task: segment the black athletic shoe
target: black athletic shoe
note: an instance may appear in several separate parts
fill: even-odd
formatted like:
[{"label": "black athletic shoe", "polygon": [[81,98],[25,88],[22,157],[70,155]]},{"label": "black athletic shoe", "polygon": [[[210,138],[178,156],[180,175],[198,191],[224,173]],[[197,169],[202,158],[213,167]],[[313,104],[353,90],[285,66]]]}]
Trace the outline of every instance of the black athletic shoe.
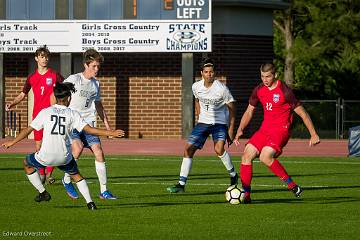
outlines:
[{"label": "black athletic shoe", "polygon": [[86,204],[88,205],[87,206],[89,210],[96,210],[97,208],[94,202],[90,202]]},{"label": "black athletic shoe", "polygon": [[300,197],[303,190],[302,189],[300,186],[297,185],[295,186],[294,187],[290,189],[292,193],[296,196],[294,197]]},{"label": "black athletic shoe", "polygon": [[246,197],[240,202],[243,204],[251,204],[251,198],[250,197]]},{"label": "black athletic shoe", "polygon": [[46,201],[50,201],[51,197],[51,196],[45,189],[45,191],[36,196],[34,200],[37,202]]},{"label": "black athletic shoe", "polygon": [[178,183],[175,185],[167,188],[167,191],[171,193],[176,193],[185,192],[185,185],[180,185],[182,184]]},{"label": "black athletic shoe", "polygon": [[236,174],[234,177],[230,177],[230,185],[237,185],[238,183],[238,179],[239,177],[237,173]]}]

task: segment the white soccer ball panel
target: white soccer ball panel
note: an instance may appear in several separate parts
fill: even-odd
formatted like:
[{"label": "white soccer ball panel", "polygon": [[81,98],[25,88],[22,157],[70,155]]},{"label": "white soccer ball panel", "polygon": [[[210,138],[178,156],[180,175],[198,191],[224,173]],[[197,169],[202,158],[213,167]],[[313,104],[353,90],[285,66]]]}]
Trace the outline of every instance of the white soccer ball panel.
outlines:
[{"label": "white soccer ball panel", "polygon": [[244,199],[245,195],[243,190],[242,189],[237,187],[236,185],[231,185],[233,186],[228,187],[225,193],[225,197],[227,201],[231,204],[237,204],[241,203]]}]

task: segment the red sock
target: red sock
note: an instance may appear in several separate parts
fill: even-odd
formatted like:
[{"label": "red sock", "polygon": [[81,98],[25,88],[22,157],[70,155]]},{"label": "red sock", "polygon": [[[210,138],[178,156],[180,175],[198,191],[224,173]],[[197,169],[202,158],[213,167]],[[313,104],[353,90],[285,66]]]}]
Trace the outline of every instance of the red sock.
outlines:
[{"label": "red sock", "polygon": [[251,187],[252,175],[252,164],[248,165],[241,164],[240,169],[240,177],[242,184],[242,188],[243,188],[245,192],[245,196],[246,198],[250,198]]},{"label": "red sock", "polygon": [[38,169],[39,174],[43,176],[45,175],[45,168],[42,168]]},{"label": "red sock", "polygon": [[46,174],[47,176],[51,176],[52,172],[53,172],[55,167],[49,166],[47,166],[46,169]]},{"label": "red sock", "polygon": [[296,184],[291,178],[288,174],[285,169],[280,162],[276,159],[274,159],[274,161],[269,167],[270,170],[284,182],[286,183],[289,189],[295,186]]}]

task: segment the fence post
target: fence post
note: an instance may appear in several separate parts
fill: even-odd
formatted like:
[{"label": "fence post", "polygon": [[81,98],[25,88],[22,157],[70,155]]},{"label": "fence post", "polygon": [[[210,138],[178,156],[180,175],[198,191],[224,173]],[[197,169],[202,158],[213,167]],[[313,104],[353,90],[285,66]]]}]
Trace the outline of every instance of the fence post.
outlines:
[{"label": "fence post", "polygon": [[336,101],[336,139],[339,139],[340,137],[340,108],[341,100],[339,97]]},{"label": "fence post", "polygon": [[341,105],[340,103],[341,113],[341,136],[340,134],[341,139],[344,139],[344,129],[345,113],[345,100],[343,99],[341,99]]}]

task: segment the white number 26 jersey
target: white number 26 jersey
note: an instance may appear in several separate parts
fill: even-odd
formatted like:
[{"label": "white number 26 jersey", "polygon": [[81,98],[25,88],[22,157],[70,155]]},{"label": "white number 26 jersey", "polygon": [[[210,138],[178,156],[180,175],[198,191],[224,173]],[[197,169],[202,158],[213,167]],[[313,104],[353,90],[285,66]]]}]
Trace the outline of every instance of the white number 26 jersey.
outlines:
[{"label": "white number 26 jersey", "polygon": [[59,166],[64,165],[71,161],[72,158],[71,149],[70,135],[73,129],[82,130],[87,124],[81,117],[79,113],[65,106],[56,104],[42,110],[32,122],[30,126],[36,130],[40,130],[43,129],[43,138],[40,151],[35,154],[36,160],[43,165],[48,166]]}]

